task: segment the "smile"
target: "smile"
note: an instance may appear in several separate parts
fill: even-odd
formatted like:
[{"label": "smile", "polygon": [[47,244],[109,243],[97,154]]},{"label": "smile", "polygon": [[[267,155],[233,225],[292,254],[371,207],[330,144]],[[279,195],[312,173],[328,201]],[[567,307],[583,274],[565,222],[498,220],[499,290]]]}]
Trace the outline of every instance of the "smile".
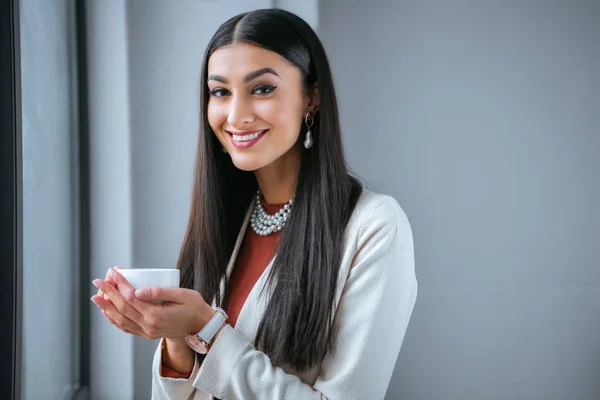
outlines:
[{"label": "smile", "polygon": [[252,146],[258,142],[268,131],[268,129],[263,130],[251,131],[240,132],[236,132],[226,131],[230,136],[230,142],[237,148],[243,149],[248,148]]}]

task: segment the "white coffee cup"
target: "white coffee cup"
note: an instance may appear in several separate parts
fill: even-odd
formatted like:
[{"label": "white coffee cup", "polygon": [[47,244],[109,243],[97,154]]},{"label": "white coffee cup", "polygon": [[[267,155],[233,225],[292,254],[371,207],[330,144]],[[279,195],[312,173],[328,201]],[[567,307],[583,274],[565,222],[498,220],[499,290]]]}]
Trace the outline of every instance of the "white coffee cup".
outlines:
[{"label": "white coffee cup", "polygon": [[143,269],[135,268],[133,269],[117,269],[114,271],[118,272],[136,289],[147,287],[179,287],[180,283],[180,269]]}]

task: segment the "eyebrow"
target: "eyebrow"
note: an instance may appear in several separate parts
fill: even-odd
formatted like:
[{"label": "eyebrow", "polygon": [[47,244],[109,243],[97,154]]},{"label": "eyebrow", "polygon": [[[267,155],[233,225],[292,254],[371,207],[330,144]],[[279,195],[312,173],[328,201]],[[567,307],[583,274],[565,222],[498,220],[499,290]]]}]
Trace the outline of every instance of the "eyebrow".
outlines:
[{"label": "eyebrow", "polygon": [[[279,74],[275,70],[271,68],[263,68],[246,75],[243,80],[245,84],[265,74],[272,74],[280,78]],[[212,80],[220,82],[227,84],[229,83],[227,79],[219,75],[212,74],[208,76],[208,81]]]}]

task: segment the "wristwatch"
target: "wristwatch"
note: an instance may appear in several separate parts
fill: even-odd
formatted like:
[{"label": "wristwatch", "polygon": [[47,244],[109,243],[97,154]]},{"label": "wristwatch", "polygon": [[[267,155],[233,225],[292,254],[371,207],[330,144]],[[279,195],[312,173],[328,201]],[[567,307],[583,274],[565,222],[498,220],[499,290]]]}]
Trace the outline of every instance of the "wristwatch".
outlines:
[{"label": "wristwatch", "polygon": [[209,322],[205,325],[203,329],[197,333],[193,334],[187,334],[184,339],[190,348],[200,354],[206,354],[210,348],[212,340],[218,331],[226,324],[228,317],[224,310],[218,307],[214,309],[217,311]]}]

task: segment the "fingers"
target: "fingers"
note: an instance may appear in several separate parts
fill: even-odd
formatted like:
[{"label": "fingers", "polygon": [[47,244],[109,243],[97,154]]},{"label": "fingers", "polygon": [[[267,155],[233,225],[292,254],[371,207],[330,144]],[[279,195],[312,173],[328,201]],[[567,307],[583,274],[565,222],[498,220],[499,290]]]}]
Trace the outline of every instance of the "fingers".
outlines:
[{"label": "fingers", "polygon": [[91,300],[101,309],[102,313],[109,321],[112,324],[119,329],[126,333],[134,334],[140,336],[145,336],[142,328],[134,322],[128,318],[118,312],[113,303],[105,300],[99,296],[95,295],[97,296],[92,296]]},{"label": "fingers", "polygon": [[131,292],[135,291],[135,288],[133,288],[123,275],[118,272],[117,273],[117,268],[113,268],[115,269],[110,269],[108,272],[108,276],[114,283],[119,290],[124,291],[131,291]]},{"label": "fingers", "polygon": [[128,282],[126,278],[116,270],[109,271],[109,277],[114,283],[117,290],[121,292],[126,301],[142,314],[146,312],[150,306],[147,302],[139,301],[135,294],[136,289]]},{"label": "fingers", "polygon": [[[121,274],[114,272],[114,270],[122,269],[122,267],[117,266],[108,270],[104,281],[98,279],[93,282],[98,289],[97,294],[90,299],[100,308],[105,318],[115,327],[126,333],[144,337],[150,339],[141,326],[129,317],[130,316],[136,319],[142,318],[140,313],[133,307],[127,305],[127,301],[123,295],[118,291],[129,293],[130,298],[135,301],[134,289]],[[114,304],[111,298],[115,300],[118,304]]]},{"label": "fingers", "polygon": [[124,332],[129,334],[133,334],[138,335],[129,330],[124,328],[121,328],[104,310],[101,310],[102,313],[105,318],[114,326]]},{"label": "fingers", "polygon": [[[107,283],[107,282],[100,279],[97,279],[92,282],[97,288],[104,292],[108,299],[101,298],[103,302],[112,303],[112,304],[120,314],[141,325],[143,318],[142,314],[127,301],[116,288]],[[133,294],[133,290],[129,289],[129,297],[135,299],[135,295]]]},{"label": "fingers", "polygon": [[186,299],[190,293],[187,292],[192,292],[196,293],[195,291],[191,291],[187,289],[177,288],[149,287],[145,287],[147,288],[142,288],[135,291],[135,296],[139,299],[146,301],[159,302],[167,302],[179,304],[184,304]]},{"label": "fingers", "polygon": [[[109,284],[114,287],[116,287],[115,283],[114,282],[110,277],[110,273],[111,269],[109,269],[106,274],[105,277],[105,281]],[[102,297],[107,300],[108,300],[108,297],[102,290],[98,289],[97,295]],[[122,269],[121,267],[117,266],[115,266],[114,269]]]}]

